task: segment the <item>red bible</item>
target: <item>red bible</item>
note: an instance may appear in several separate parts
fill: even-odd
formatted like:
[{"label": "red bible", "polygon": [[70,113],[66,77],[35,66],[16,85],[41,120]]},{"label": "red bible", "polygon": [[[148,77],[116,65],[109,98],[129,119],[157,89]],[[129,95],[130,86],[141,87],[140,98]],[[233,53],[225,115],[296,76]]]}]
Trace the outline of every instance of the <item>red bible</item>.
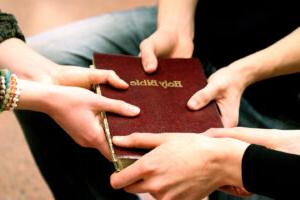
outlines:
[{"label": "red bible", "polygon": [[193,94],[202,88],[207,84],[205,76],[200,62],[197,58],[185,59],[159,59],[158,70],[152,74],[145,73],[142,67],[141,59],[137,57],[118,55],[111,55],[96,53],[94,55],[94,64],[95,68],[113,70],[131,86],[126,91],[115,89],[107,85],[98,86],[97,92],[109,98],[124,100],[141,108],[139,116],[132,118],[124,117],[110,113],[101,113],[101,120],[112,155],[116,170],[120,170],[129,165],[145,153],[145,151],[137,149],[126,149],[115,146],[111,143],[111,138],[116,135],[127,135],[135,132],[160,133],[170,132],[193,133],[201,133],[212,127],[223,127],[220,118],[215,102],[212,102],[204,108],[198,111],[192,111],[187,108],[186,103]]}]

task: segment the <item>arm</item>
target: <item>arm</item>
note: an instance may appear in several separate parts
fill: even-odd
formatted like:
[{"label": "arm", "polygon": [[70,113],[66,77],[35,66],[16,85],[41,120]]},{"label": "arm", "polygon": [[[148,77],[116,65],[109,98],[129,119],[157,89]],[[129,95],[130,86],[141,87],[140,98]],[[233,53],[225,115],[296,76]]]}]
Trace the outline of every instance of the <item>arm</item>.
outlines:
[{"label": "arm", "polygon": [[4,13],[0,11],[0,64],[1,68],[6,68],[11,70],[15,72],[19,77],[34,80],[41,80],[49,74],[59,66],[39,55],[32,50],[24,43],[25,39],[20,29],[14,16],[8,13]]},{"label": "arm", "polygon": [[21,40],[17,38],[12,38],[6,40],[0,44],[0,64],[1,68],[6,68],[12,71],[17,74],[21,78],[31,80],[46,82],[52,82],[51,78],[56,70],[60,67],[58,65],[36,53]]},{"label": "arm", "polygon": [[178,32],[178,34],[187,35],[185,36],[193,39],[194,35],[194,23],[195,11],[197,3],[197,0],[188,0],[184,1],[180,0],[159,0],[158,3],[158,18],[157,16],[158,29],[164,29],[175,32]]},{"label": "arm", "polygon": [[287,36],[267,48],[250,55],[237,61],[233,63],[229,66],[239,71],[243,74],[243,78],[246,78],[245,83],[246,87],[251,84],[255,82],[273,77],[295,73],[300,72],[300,27],[294,31]]},{"label": "arm", "polygon": [[205,132],[204,135],[217,138],[232,138],[252,144],[256,144],[248,147],[243,157],[242,166],[242,174],[244,187],[251,192],[269,196],[277,199],[291,199],[296,196],[298,186],[292,181],[298,179],[300,175],[298,168],[300,160],[300,130],[287,130],[265,129],[259,129],[236,127],[238,128],[224,129],[211,129]]},{"label": "arm", "polygon": [[182,57],[186,58],[191,57],[193,52],[194,24],[194,18],[197,0],[188,0],[184,1],[180,0],[158,0],[158,13],[157,22],[158,26],[156,31],[149,37],[142,42],[140,46],[142,60],[145,71],[150,73],[156,70],[157,66],[157,57]]},{"label": "arm", "polygon": [[118,100],[109,99],[82,88],[39,83],[32,81],[20,80],[20,86],[22,90],[19,103],[17,109],[27,110],[31,110],[47,114],[59,124],[78,144],[84,147],[90,147],[95,148],[102,152],[107,158],[111,157],[106,147],[105,136],[99,120],[98,114],[102,111],[112,112],[126,116],[134,116],[139,113],[139,108]]},{"label": "arm", "polygon": [[114,81],[117,75],[113,73],[108,77],[104,77],[108,73],[103,73],[101,70],[89,69],[72,66],[61,66],[45,58],[34,51],[23,42],[24,38],[13,15],[0,12],[0,64],[1,68],[5,68],[10,70],[17,74],[20,78],[54,84],[60,85],[75,86],[87,88],[90,88],[92,84],[103,83],[103,79],[110,83],[114,84],[115,83],[123,88],[129,87],[124,81],[117,83]]},{"label": "arm", "polygon": [[233,127],[237,125],[239,112],[240,99],[246,87],[258,81],[272,77],[294,73],[300,72],[300,27],[287,36],[274,44],[262,50],[252,54],[244,58],[238,60],[226,67],[222,68],[210,76],[208,80],[208,85],[203,89],[194,94],[188,102],[189,108],[196,110],[200,109],[206,105],[212,100],[216,100],[221,112],[222,117],[222,121],[225,127]]},{"label": "arm", "polygon": [[65,66],[59,65],[53,62],[42,56],[34,51],[23,42],[19,39],[15,38],[11,38],[6,40],[0,44],[0,68],[5,68],[10,70],[16,74],[21,78],[28,80],[38,81],[40,82],[65,86],[76,86],[85,88],[90,89],[93,84],[105,83],[109,83],[117,87],[124,89],[128,87],[127,83],[120,79],[115,73],[111,71],[108,73],[103,70],[85,68],[74,66]]},{"label": "arm", "polygon": [[271,197],[275,199],[292,199],[299,195],[298,190],[299,186],[297,181],[300,177],[299,167],[300,163],[300,156],[281,152],[269,149],[262,146],[254,145],[250,145],[246,150],[243,157],[242,166],[242,171],[243,183],[246,189],[251,192]]},{"label": "arm", "polygon": [[259,145],[264,146],[271,149],[288,153],[300,155],[300,130],[289,130],[267,129],[250,128],[238,127],[233,128],[216,128],[210,129],[203,134],[210,137],[221,138],[232,138],[246,142],[251,144],[255,144]]}]

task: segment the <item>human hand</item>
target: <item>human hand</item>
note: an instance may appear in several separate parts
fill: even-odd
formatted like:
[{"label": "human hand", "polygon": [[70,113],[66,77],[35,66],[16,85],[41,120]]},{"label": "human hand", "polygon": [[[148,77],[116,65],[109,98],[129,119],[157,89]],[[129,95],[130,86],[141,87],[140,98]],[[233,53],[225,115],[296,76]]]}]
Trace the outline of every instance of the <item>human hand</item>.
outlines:
[{"label": "human hand", "polygon": [[157,57],[182,58],[191,58],[194,48],[193,39],[193,35],[182,35],[177,31],[171,31],[162,29],[159,29],[143,41],[140,45],[140,55],[142,59],[142,63],[145,71],[149,73],[154,72],[157,68],[158,64]]},{"label": "human hand", "polygon": [[220,110],[221,114],[221,119],[223,123],[224,127],[233,127],[238,124],[239,112],[240,101],[242,94],[247,86],[247,85],[240,72],[234,67],[229,66],[220,69],[208,78],[208,83],[205,87],[194,94],[190,99],[187,104],[190,109],[194,110],[198,110],[202,108],[212,101],[215,100]]},{"label": "human hand", "polygon": [[[234,128],[216,128],[210,129],[202,134],[210,137],[221,138],[232,138],[236,139],[252,144],[256,144],[264,146],[271,149],[288,153],[296,154],[300,155],[300,130],[287,130],[265,129],[248,128],[238,127]],[[243,188],[232,186],[226,186],[219,189],[223,191],[235,195],[243,196],[251,194]]]},{"label": "human hand", "polygon": [[108,83],[112,85],[123,89],[129,86],[123,81],[112,71],[78,67],[74,66],[59,65],[44,57],[40,55],[27,46],[24,42],[23,42],[18,39],[12,38],[1,43],[0,48],[0,63],[2,67],[10,70],[17,74],[20,79],[27,80],[36,81],[40,82],[66,86],[75,86],[90,89],[92,84]]},{"label": "human hand", "polygon": [[76,87],[50,86],[51,90],[47,96],[48,100],[47,107],[43,106],[42,111],[52,117],[78,144],[84,147],[89,147],[98,149],[102,154],[108,158],[110,158],[110,154],[108,150],[104,132],[100,123],[99,114],[102,111],[111,112],[130,117],[137,115],[140,111],[139,108],[119,100],[114,100],[96,94],[88,90]]},{"label": "human hand", "polygon": [[50,83],[59,85],[68,86],[73,86],[85,88],[90,89],[92,85],[97,84],[103,84],[105,83],[110,84],[115,87],[122,89],[126,89],[129,85],[119,77],[114,71],[110,70],[105,70],[86,68],[74,66],[58,66],[50,75]]},{"label": "human hand", "polygon": [[136,193],[144,193],[148,192],[154,196],[157,200],[166,199],[178,199],[197,200],[205,197],[216,189],[226,185],[234,185],[238,187],[242,187],[241,169],[241,162],[243,154],[248,144],[237,140],[229,139],[214,139],[196,134],[183,134],[169,133],[167,134],[134,134],[124,137],[114,137],[113,141],[116,146],[128,147],[154,149],[131,165],[120,172],[116,173],[111,176],[111,183],[114,189],[124,188],[127,192]]},{"label": "human hand", "polygon": [[300,130],[288,130],[266,129],[246,128],[240,127],[234,128],[222,128],[210,129],[203,134],[210,137],[221,138],[232,138],[240,140],[248,143],[261,145],[271,149],[288,153],[296,154],[300,155]]},{"label": "human hand", "polygon": [[121,83],[120,78],[113,73],[105,70],[100,70],[70,66],[59,65],[44,57],[36,52],[19,39],[11,38],[1,43],[0,48],[0,65],[4,68],[6,68],[17,74],[20,79],[27,80],[36,81],[46,83],[62,85],[67,86],[77,86],[79,87],[90,88],[92,84],[97,84],[101,83],[108,82],[114,85],[118,84],[126,87],[124,83]]}]

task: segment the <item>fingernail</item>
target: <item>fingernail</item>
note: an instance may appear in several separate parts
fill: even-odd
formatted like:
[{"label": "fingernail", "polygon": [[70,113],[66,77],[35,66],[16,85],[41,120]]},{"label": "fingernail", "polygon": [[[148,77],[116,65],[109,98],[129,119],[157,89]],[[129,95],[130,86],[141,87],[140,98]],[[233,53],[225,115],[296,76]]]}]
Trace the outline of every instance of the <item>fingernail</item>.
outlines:
[{"label": "fingernail", "polygon": [[192,108],[196,108],[197,106],[197,101],[195,99],[191,99],[188,103],[188,106]]},{"label": "fingernail", "polygon": [[138,114],[140,112],[140,108],[137,107],[132,105],[128,105],[128,111],[134,114]]},{"label": "fingernail", "polygon": [[147,70],[151,70],[155,69],[155,64],[154,63],[151,63],[147,64],[146,68]]}]

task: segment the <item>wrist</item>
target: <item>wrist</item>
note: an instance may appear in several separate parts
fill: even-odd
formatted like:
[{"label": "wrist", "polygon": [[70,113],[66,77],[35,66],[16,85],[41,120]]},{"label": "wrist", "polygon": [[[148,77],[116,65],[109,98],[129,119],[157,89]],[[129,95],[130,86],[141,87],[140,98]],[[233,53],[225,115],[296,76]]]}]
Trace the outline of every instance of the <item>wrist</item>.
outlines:
[{"label": "wrist", "polygon": [[166,19],[163,23],[158,23],[157,31],[160,31],[165,32],[172,36],[177,36],[175,37],[179,40],[189,41],[193,42],[194,38],[194,33],[195,31],[194,24],[193,22],[189,23],[187,23],[175,21],[172,20],[174,19],[167,21]]},{"label": "wrist", "polygon": [[[209,168],[205,169],[211,172],[208,174],[213,174],[211,182],[215,185],[212,186],[215,188],[220,188],[224,186],[229,186],[227,185],[238,187],[243,187],[241,169],[242,171],[242,161],[243,155],[248,145],[247,143],[237,140],[229,138],[212,138],[208,137],[208,141],[207,141],[205,161],[207,167]],[[199,147],[199,151],[195,150],[197,156],[203,154],[203,139],[201,135],[202,134],[198,135],[200,143],[197,146]]]},{"label": "wrist", "polygon": [[37,82],[24,80],[20,80],[20,85],[22,92],[20,96],[19,104],[17,109],[26,110],[30,110],[34,111],[41,112],[48,114],[52,112],[54,107],[55,102],[57,102],[57,98],[59,95],[59,90],[58,86],[53,85],[49,84],[45,84]]},{"label": "wrist", "polygon": [[257,71],[256,67],[249,63],[245,60],[243,58],[232,63],[228,66],[228,69],[230,69],[232,74],[236,77],[236,81],[239,86],[244,90],[246,88],[250,85],[256,82],[258,78],[257,75]]},{"label": "wrist", "polygon": [[196,0],[189,0],[185,1],[177,0],[159,0],[158,3],[157,25],[158,29],[169,30],[167,31],[178,34],[190,39],[193,40],[194,36],[195,17],[195,13],[197,2]]},{"label": "wrist", "polygon": [[234,62],[229,65],[231,68],[235,69],[238,74],[241,74],[242,81],[248,86],[254,83],[274,76],[278,75],[276,68],[279,64],[279,59],[274,58],[274,54],[273,56],[268,47],[264,49],[249,55]]},{"label": "wrist", "polygon": [[223,163],[222,166],[223,175],[222,182],[222,186],[227,185],[243,188],[242,171],[242,162],[243,156],[249,144],[241,141],[229,138],[223,138],[223,146],[224,148],[222,157],[221,162]]},{"label": "wrist", "polygon": [[174,48],[173,50],[177,49],[179,53],[179,57],[191,57],[194,47],[193,37],[193,33],[191,34],[187,32],[177,31],[174,28],[173,30],[169,28],[158,28],[156,32],[157,34],[162,36],[167,37],[170,42],[170,45]]}]

